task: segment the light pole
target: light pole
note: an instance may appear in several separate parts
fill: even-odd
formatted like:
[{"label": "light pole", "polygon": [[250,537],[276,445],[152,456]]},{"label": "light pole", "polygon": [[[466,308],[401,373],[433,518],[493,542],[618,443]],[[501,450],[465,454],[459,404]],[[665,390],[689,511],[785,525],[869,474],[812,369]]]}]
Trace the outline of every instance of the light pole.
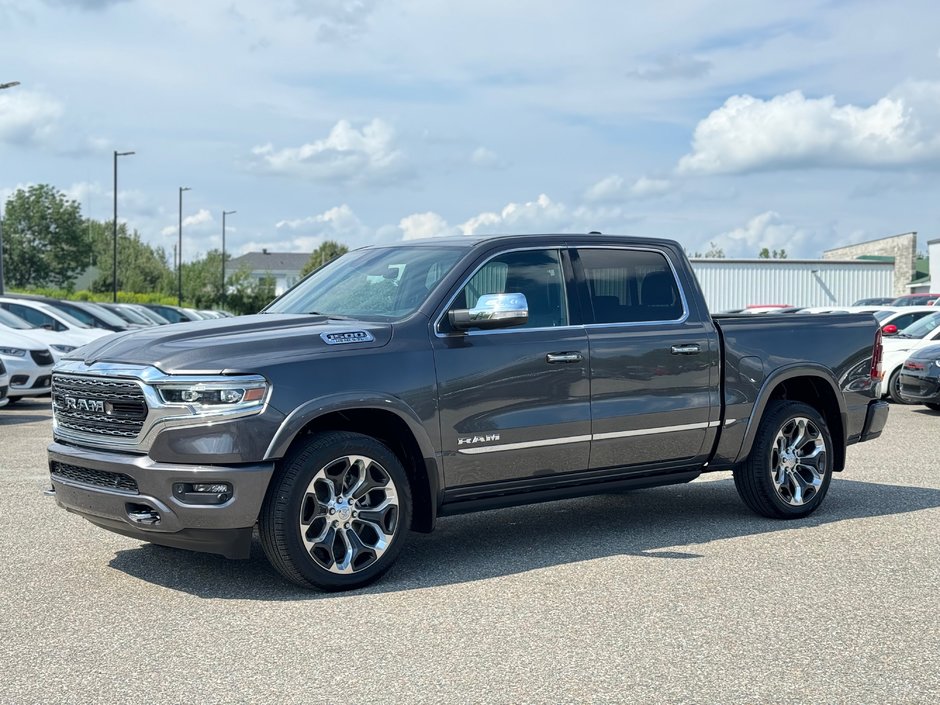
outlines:
[{"label": "light pole", "polygon": [[183,192],[191,190],[191,187],[179,187],[179,228],[177,256],[178,290],[178,305],[182,307],[182,204]]},{"label": "light pole", "polygon": [[222,277],[221,282],[222,286],[221,291],[221,302],[220,307],[224,305],[226,291],[225,288],[225,259],[226,227],[226,216],[237,213],[235,210],[229,211],[223,211],[222,214]]},{"label": "light pole", "polygon": [[117,253],[118,231],[117,221],[118,189],[118,157],[124,156],[135,155],[134,151],[123,152],[119,152],[115,150],[113,154],[113,258],[113,302],[117,303],[118,280],[117,275]]},{"label": "light pole", "polygon": [[[3,260],[3,244],[2,229],[3,203],[0,201],[0,295],[3,295],[4,291]],[[0,84],[0,90],[14,87],[20,85],[19,81],[9,82]]]}]

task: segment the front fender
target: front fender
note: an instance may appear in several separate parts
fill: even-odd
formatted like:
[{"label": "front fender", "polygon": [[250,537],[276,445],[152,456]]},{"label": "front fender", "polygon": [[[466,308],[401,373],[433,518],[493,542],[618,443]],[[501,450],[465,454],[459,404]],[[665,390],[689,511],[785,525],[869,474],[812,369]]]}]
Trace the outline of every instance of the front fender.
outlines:
[{"label": "front fender", "polygon": [[296,436],[310,423],[320,417],[330,413],[358,409],[375,409],[393,413],[404,421],[411,431],[424,458],[435,459],[436,452],[424,425],[419,417],[411,407],[399,398],[385,394],[367,391],[358,391],[320,397],[305,403],[295,409],[284,419],[270,443],[264,456],[264,460],[274,460],[284,456]]}]

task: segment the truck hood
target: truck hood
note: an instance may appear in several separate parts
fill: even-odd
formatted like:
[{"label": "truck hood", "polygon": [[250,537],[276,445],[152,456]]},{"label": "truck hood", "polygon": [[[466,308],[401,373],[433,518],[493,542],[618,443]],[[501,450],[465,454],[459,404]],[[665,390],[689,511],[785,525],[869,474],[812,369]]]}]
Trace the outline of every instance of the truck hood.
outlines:
[{"label": "truck hood", "polygon": [[258,314],[247,316],[182,323],[114,334],[88,344],[66,356],[66,360],[79,360],[88,365],[96,363],[117,363],[153,366],[168,374],[226,374],[255,373],[264,367],[310,357],[321,352],[325,355],[384,346],[391,340],[391,326],[387,324],[332,319],[323,316]]}]

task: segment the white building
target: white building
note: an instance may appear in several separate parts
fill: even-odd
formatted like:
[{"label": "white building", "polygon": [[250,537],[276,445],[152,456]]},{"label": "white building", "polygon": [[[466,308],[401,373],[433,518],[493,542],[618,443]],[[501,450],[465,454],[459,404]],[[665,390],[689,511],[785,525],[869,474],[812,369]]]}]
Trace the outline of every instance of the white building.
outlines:
[{"label": "white building", "polygon": [[710,310],[714,312],[743,308],[749,305],[781,304],[800,307],[817,306],[845,306],[863,298],[892,296],[895,288],[895,266],[893,261],[849,260],[805,260],[697,258],[690,261],[700,283]]},{"label": "white building", "polygon": [[280,295],[295,284],[300,278],[300,273],[310,258],[310,253],[282,253],[272,252],[264,249],[260,252],[250,252],[226,262],[226,276],[230,276],[242,269],[247,269],[253,279],[260,280],[266,277],[274,277],[276,295]]}]

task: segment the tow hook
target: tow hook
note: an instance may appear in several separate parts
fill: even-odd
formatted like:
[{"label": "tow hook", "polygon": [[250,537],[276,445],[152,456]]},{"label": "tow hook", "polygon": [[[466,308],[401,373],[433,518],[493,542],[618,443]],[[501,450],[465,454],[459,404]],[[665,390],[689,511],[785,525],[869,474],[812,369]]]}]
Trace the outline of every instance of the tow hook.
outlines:
[{"label": "tow hook", "polygon": [[127,504],[126,509],[128,518],[133,522],[137,524],[153,526],[159,524],[161,520],[160,514],[154,509],[145,505],[133,504]]},{"label": "tow hook", "polygon": [[56,493],[55,489],[54,487],[50,487],[43,490],[43,495],[47,497],[54,497]]}]

